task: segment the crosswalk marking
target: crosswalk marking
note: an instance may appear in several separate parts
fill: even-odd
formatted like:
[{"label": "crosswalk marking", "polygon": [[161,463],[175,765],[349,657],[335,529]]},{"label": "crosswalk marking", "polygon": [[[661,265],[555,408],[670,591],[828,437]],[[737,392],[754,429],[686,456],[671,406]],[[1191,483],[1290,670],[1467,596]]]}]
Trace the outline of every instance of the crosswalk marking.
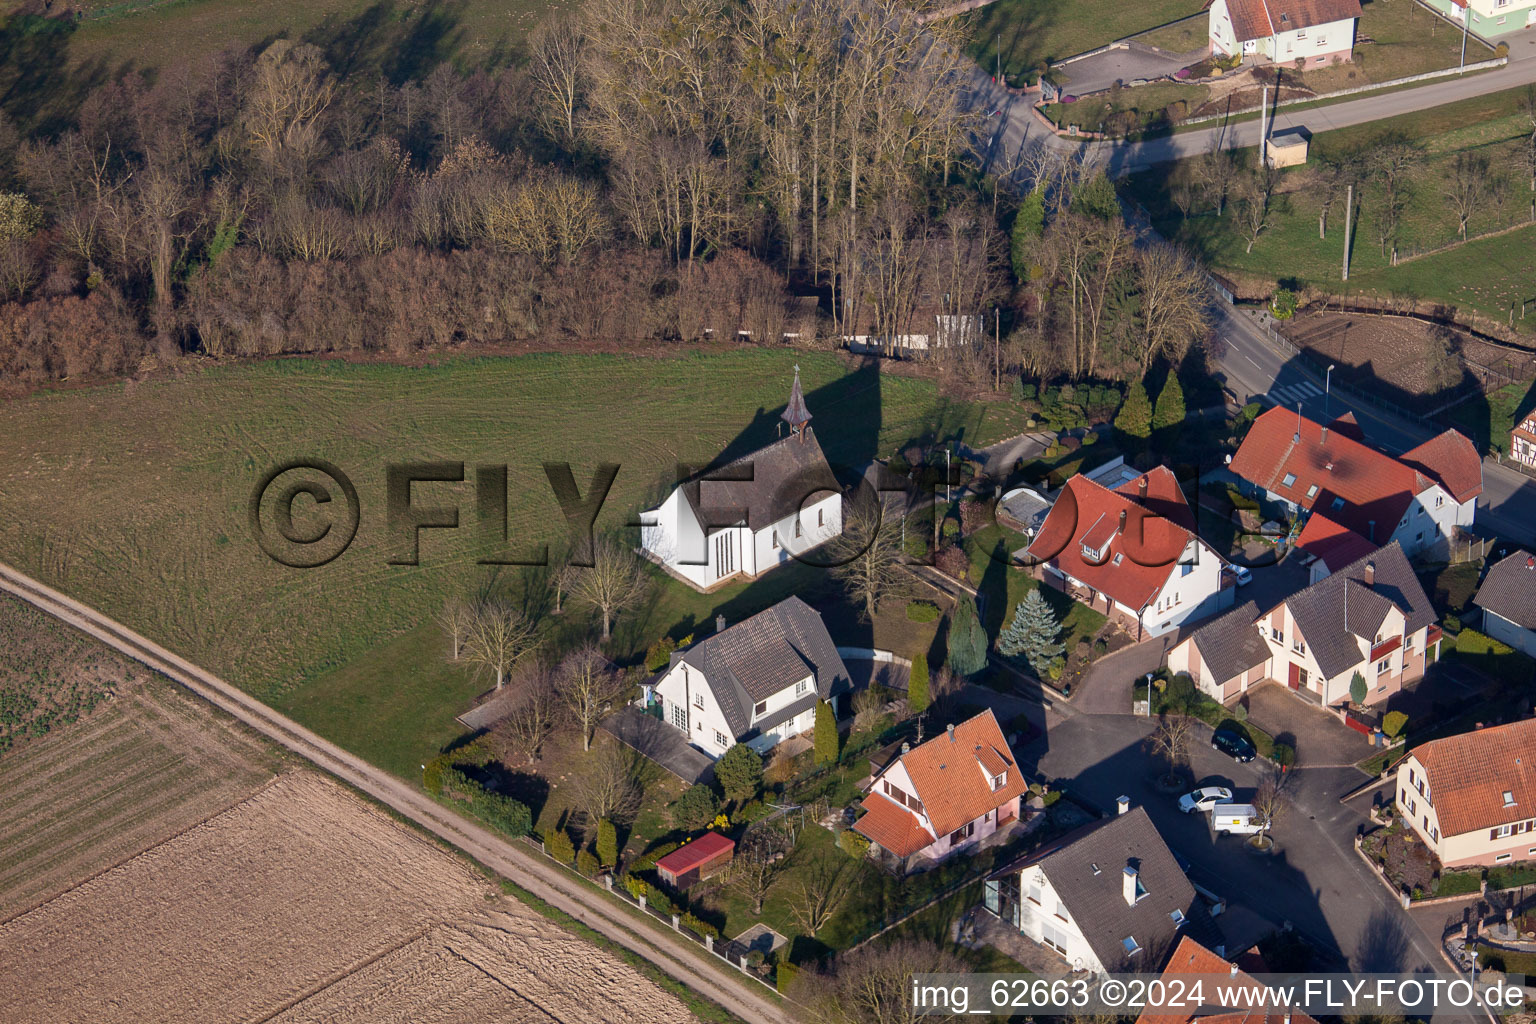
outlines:
[{"label": "crosswalk marking", "polygon": [[1322,395],[1323,391],[1310,383],[1304,381],[1297,384],[1272,387],[1271,393],[1287,404],[1293,404]]}]

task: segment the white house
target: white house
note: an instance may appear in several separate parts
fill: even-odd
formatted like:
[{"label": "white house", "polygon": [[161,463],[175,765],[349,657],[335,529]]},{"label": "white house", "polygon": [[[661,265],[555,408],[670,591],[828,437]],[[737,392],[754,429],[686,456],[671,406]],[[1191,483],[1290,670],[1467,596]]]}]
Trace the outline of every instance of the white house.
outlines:
[{"label": "white house", "polygon": [[789,435],[749,455],[684,481],[656,508],[642,514],[641,549],[647,556],[697,589],[706,590],[731,579],[754,578],[835,538],[842,530],[842,498],[835,479],[808,421],[811,417],[803,399],[797,369],[788,406],[782,416],[790,425]]},{"label": "white house", "polygon": [[[1473,525],[1477,498],[1482,492],[1481,460],[1469,438],[1450,429],[1396,458],[1366,444],[1353,417],[1345,416],[1325,426],[1283,407],[1274,407],[1257,417],[1228,467],[1247,484],[1244,489],[1285,505],[1294,514],[1320,514],[1378,548],[1396,540],[1410,558],[1425,552],[1445,554],[1455,529]],[[1358,545],[1344,557],[1362,553]],[[1331,568],[1343,558],[1329,558]]]},{"label": "white house", "polygon": [[1129,809],[1127,798],[1121,797],[1119,814],[1078,830],[991,874],[984,887],[984,908],[1031,939],[1057,953],[1070,968],[1094,973],[1159,971],[1181,935],[1194,931],[1220,942],[1208,912],[1143,808]]},{"label": "white house", "polygon": [[1396,802],[1398,814],[1411,825],[1445,867],[1487,865],[1536,859],[1536,719],[1528,719],[1428,741],[1416,747],[1398,766]]},{"label": "white house", "polygon": [[1483,633],[1532,657],[1536,657],[1536,557],[1524,550],[1518,550],[1489,569],[1473,601],[1482,611]]},{"label": "white house", "polygon": [[852,826],[880,849],[901,860],[917,856],[936,861],[982,841],[1019,818],[1019,800],[1029,786],[990,708],[913,749],[906,749],[872,776],[862,803],[865,814]]},{"label": "white house", "polygon": [[1197,535],[1192,515],[1176,479],[1166,467],[1159,467],[1110,489],[1087,476],[1077,475],[1066,482],[1025,553],[1037,566],[1041,581],[1118,621],[1138,638],[1159,635],[1233,605],[1235,591],[1223,577],[1224,560]]},{"label": "white house", "polygon": [[663,720],[684,734],[690,744],[712,757],[718,757],[738,741],[763,754],[782,741],[813,728],[817,703],[827,701],[838,714],[852,688],[850,676],[820,616],[798,597],[791,597],[672,656],[671,666],[652,684]]},{"label": "white house", "polygon": [[1513,427],[1511,433],[1510,455],[1512,459],[1528,467],[1536,469],[1536,413],[1527,417]]},{"label": "white house", "polygon": [[1208,17],[1209,43],[1212,53],[1233,56],[1239,55],[1253,63],[1290,63],[1300,60],[1312,67],[1351,59],[1356,23],[1362,12],[1359,0],[1212,0]]},{"label": "white house", "polygon": [[1457,23],[1467,22],[1471,32],[1487,37],[1496,37],[1536,26],[1536,0],[1425,0],[1429,5]]}]

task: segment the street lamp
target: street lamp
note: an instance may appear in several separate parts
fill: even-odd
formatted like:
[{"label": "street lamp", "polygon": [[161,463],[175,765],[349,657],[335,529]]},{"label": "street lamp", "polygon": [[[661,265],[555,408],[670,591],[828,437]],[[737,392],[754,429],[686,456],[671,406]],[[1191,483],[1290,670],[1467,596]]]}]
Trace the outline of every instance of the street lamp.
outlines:
[{"label": "street lamp", "polygon": [[1325,418],[1331,418],[1331,374],[1336,367],[1331,363],[1327,368],[1325,379]]}]

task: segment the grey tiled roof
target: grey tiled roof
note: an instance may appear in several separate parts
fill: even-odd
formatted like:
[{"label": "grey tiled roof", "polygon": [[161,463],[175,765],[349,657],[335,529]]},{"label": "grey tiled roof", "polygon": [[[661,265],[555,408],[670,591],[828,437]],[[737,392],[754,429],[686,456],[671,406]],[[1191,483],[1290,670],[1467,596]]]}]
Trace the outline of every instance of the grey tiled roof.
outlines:
[{"label": "grey tiled roof", "polygon": [[814,676],[815,693],[790,705],[796,715],[815,702],[849,691],[851,686],[848,672],[819,614],[797,597],[791,597],[696,644],[680,655],[680,660],[699,670],[705,677],[736,738],[743,741],[794,715],[779,713],[749,729],[752,705],[810,675]]},{"label": "grey tiled roof", "polygon": [[840,490],[812,429],[808,426],[798,434],[792,434],[734,461],[696,475],[683,483],[684,495],[706,529],[743,523],[756,532],[797,511],[816,492]]},{"label": "grey tiled roof", "polygon": [[[1429,600],[1397,541],[1389,544],[1285,599],[1299,630],[1325,676],[1332,679],[1362,661],[1359,639],[1370,645],[1390,608],[1395,606],[1404,612],[1408,634],[1434,622],[1435,616]],[[1374,565],[1374,582],[1368,586],[1364,581],[1368,566]]]},{"label": "grey tiled roof", "polygon": [[1524,550],[1518,550],[1490,568],[1473,601],[1476,605],[1524,628],[1536,630],[1536,567],[1531,566],[1532,553]]},{"label": "grey tiled roof", "polygon": [[[1101,963],[1109,970],[1157,970],[1173,946],[1182,925],[1171,916],[1177,910],[1184,922],[1205,916],[1193,888],[1143,808],[1138,807],[1079,830],[992,875],[1014,874],[1032,864],[1038,864]],[[1134,866],[1147,893],[1132,906],[1127,904],[1123,894],[1123,873],[1126,867]],[[1128,960],[1122,941],[1133,937],[1143,952]]]},{"label": "grey tiled roof", "polygon": [[1197,629],[1191,636],[1191,640],[1216,682],[1223,683],[1262,663],[1269,657],[1270,651],[1256,624],[1259,617],[1257,605],[1250,600]]}]

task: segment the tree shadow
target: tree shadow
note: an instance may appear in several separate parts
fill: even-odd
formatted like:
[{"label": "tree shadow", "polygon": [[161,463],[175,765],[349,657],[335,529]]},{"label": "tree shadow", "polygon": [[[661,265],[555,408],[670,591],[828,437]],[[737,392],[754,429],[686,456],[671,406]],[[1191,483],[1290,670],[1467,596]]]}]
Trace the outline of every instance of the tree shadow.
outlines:
[{"label": "tree shadow", "polygon": [[85,97],[110,77],[105,59],[99,58],[77,65],[70,59],[71,41],[79,23],[73,16],[48,16],[24,8],[0,22],[0,109],[23,136],[54,135],[73,121]]},{"label": "tree shadow", "polygon": [[301,36],[303,41],[320,47],[336,75],[343,78],[359,73],[382,76],[395,86],[420,78],[450,58],[465,37],[461,24],[467,0],[431,0],[419,6],[402,7],[393,0],[381,0],[349,18],[331,14]]},{"label": "tree shadow", "polygon": [[1356,973],[1396,973],[1404,971],[1411,945],[1401,916],[1383,908],[1372,913],[1357,945],[1351,966]]}]

